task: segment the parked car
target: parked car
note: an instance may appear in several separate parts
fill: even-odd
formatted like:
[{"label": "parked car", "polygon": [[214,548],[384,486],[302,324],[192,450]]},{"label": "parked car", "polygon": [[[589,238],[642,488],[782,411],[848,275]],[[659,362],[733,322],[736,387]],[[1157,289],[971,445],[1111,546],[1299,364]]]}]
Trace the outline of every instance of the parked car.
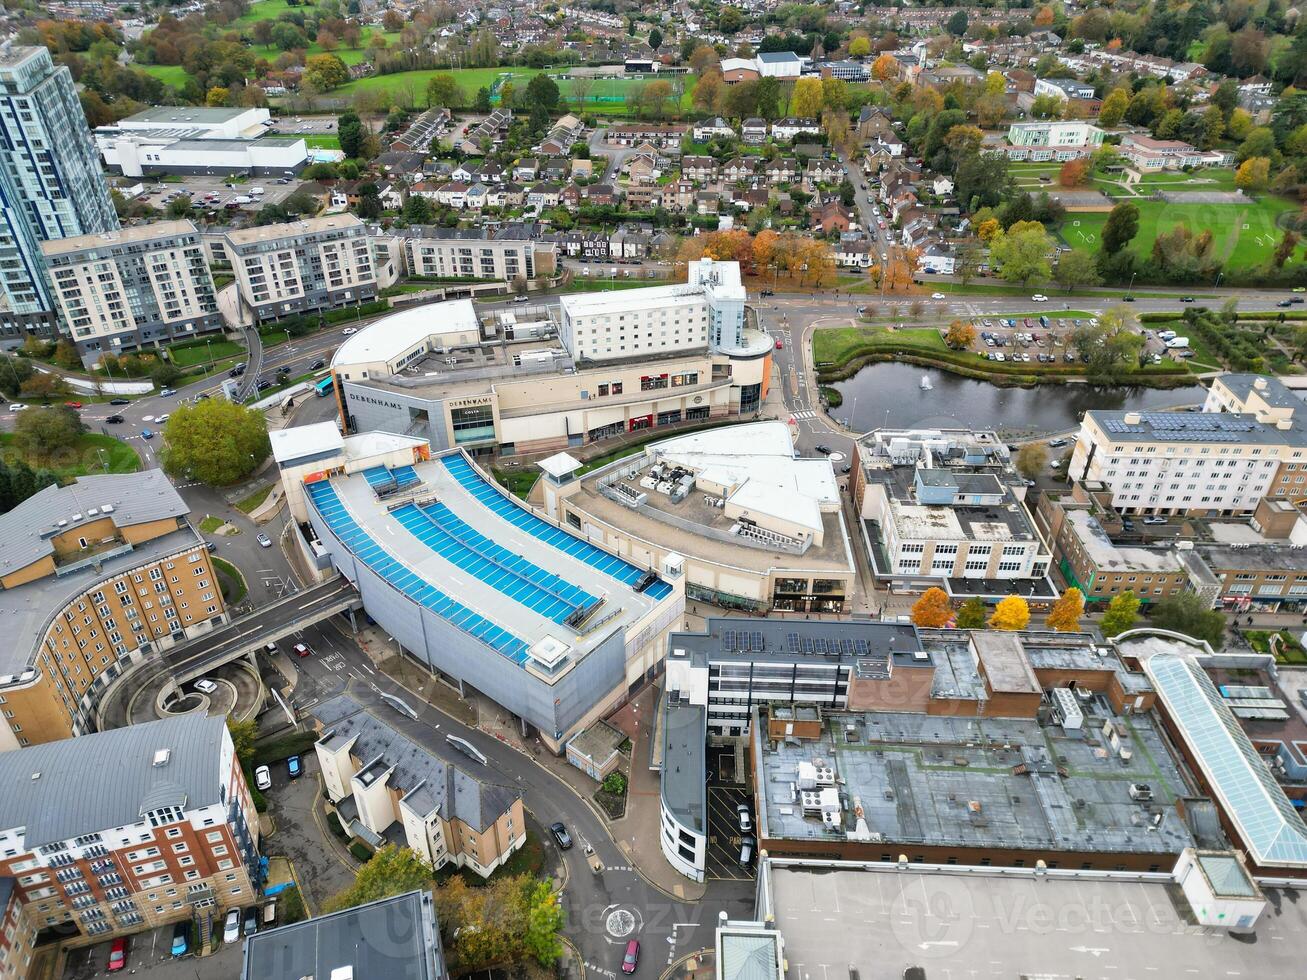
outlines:
[{"label": "parked car", "polygon": [[1069,441],[1068,439],[1060,437],[1050,440],[1048,444],[1049,448],[1059,448],[1067,445]]},{"label": "parked car", "polygon": [[287,758],[287,767],[289,779],[295,779],[302,775],[302,763],[299,755],[293,755]]},{"label": "parked car", "polygon": [[25,410],[30,406],[24,403],[13,403],[9,405],[9,411],[13,412],[17,412]]},{"label": "parked car", "polygon": [[753,827],[751,813],[747,804],[742,803],[737,805],[737,820],[739,829],[742,834],[746,834],[752,831]]},{"label": "parked car", "polygon": [[638,966],[641,946],[638,940],[630,940],[626,947],[621,968],[624,974],[634,974]]},{"label": "parked car", "polygon": [[257,933],[259,916],[257,907],[251,906],[244,911],[243,920],[243,933],[247,936]]},{"label": "parked car", "polygon": [[118,414],[108,416],[105,420],[106,424],[121,424],[125,421],[123,416]]},{"label": "parked car", "polygon": [[121,406],[130,404],[132,400],[125,398],[114,398],[109,401],[109,405],[114,406]]},{"label": "parked car", "polygon": [[559,822],[554,822],[549,828],[558,845],[561,850],[566,850],[571,848],[573,844],[572,838],[563,823]]},{"label": "parked car", "polygon": [[256,537],[257,543],[264,548],[272,548],[272,540],[264,533],[260,532]]},{"label": "parked car", "polygon": [[260,791],[268,791],[271,787],[272,783],[269,766],[263,765],[256,768],[254,773],[256,786]]},{"label": "parked car", "polygon": [[176,958],[185,955],[189,950],[190,920],[176,923],[173,932],[171,946],[171,955]]},{"label": "parked car", "polygon": [[738,860],[741,867],[748,868],[752,865],[756,846],[756,839],[752,836],[746,836],[741,839],[740,850]]},{"label": "parked car", "polygon": [[1127,532],[1133,532],[1136,530],[1136,526],[1134,522],[1128,518],[1124,518],[1122,521],[1123,530]]},{"label": "parked car", "polygon": [[78,401],[66,401],[64,406],[72,409],[79,410],[84,407],[82,402]]},{"label": "parked car", "polygon": [[833,450],[830,447],[823,444],[818,444],[815,448],[817,452],[825,456],[829,456]]},{"label": "parked car", "polygon": [[311,655],[312,651],[310,647],[303,643],[298,643],[294,645],[293,650],[296,655],[300,657],[307,657]]},{"label": "parked car", "polygon": [[195,682],[196,689],[207,694],[211,694],[217,690],[217,684],[211,680],[205,678]]},{"label": "parked car", "polygon": [[235,943],[240,937],[241,916],[240,910],[236,908],[232,908],[228,912],[225,918],[223,934],[223,943]]},{"label": "parked car", "polygon": [[1144,518],[1144,525],[1164,525],[1168,523],[1168,519],[1164,516],[1158,515],[1152,515]]},{"label": "parked car", "polygon": [[127,938],[121,937],[113,941],[109,955],[106,970],[110,973],[118,972],[124,969],[126,965]]}]

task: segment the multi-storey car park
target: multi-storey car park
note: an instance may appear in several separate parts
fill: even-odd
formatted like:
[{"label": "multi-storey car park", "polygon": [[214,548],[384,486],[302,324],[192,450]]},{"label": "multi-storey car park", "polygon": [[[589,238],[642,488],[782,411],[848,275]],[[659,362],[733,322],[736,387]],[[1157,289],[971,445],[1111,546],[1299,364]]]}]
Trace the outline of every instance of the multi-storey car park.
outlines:
[{"label": "multi-storey car park", "polygon": [[0,517],[0,622],[6,639],[0,653],[0,750],[52,741],[92,731],[96,701],[113,679],[151,654],[207,631],[226,620],[226,606],[204,541],[187,520],[189,508],[160,469],[131,474],[86,476],[65,487],[48,487]]},{"label": "multi-storey car park", "polygon": [[[190,714],[0,754],[0,859],[0,896],[8,888],[20,908],[14,917],[20,930],[76,929],[75,945],[190,917],[208,908],[217,915],[229,907],[246,905],[255,899],[259,834],[257,814],[224,717]],[[0,950],[14,940],[7,929],[0,937]]]},{"label": "multi-storey car park", "polygon": [[310,551],[325,555],[357,587],[366,610],[412,658],[464,685],[471,685],[517,716],[524,731],[533,727],[552,750],[560,752],[564,740],[614,708],[660,669],[666,636],[685,607],[677,563],[667,563],[668,572],[620,556],[546,520],[500,489],[459,449],[432,456],[426,443],[394,436],[384,442],[385,464],[347,450],[347,442],[372,440],[377,434],[327,442],[317,437],[317,425],[296,451],[294,429],[277,441],[284,480],[300,482],[303,512],[316,540]]},{"label": "multi-storey car park", "polygon": [[505,455],[563,450],[629,432],[757,413],[767,395],[773,343],[747,310],[736,263],[693,264],[687,284],[562,298],[558,307],[526,306],[483,319],[469,300],[458,300],[401,310],[366,326],[339,347],[331,364],[343,424],[349,432],[380,431],[424,437],[437,449],[456,447]]}]

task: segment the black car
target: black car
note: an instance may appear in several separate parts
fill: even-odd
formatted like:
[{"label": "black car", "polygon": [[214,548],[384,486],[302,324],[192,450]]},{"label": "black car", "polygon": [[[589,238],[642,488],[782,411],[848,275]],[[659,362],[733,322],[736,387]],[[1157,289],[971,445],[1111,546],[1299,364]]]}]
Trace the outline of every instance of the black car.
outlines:
[{"label": "black car", "polygon": [[1291,300],[1285,299],[1276,303],[1277,307],[1286,308],[1293,305]]},{"label": "black car", "polygon": [[264,378],[258,381],[256,386],[258,391],[263,391],[271,387],[273,383],[271,380]]},{"label": "black car", "polygon": [[560,821],[550,825],[550,830],[561,850],[566,850],[571,848],[573,844],[572,838],[564,825]]},{"label": "black car", "polygon": [[106,424],[121,424],[125,421],[123,416],[118,414],[108,416],[105,420]]},{"label": "black car", "polygon": [[831,454],[832,450],[831,448],[823,444],[818,444],[815,448],[817,452],[823,455],[827,456]]},{"label": "black car", "polygon": [[774,295],[774,291],[770,289],[764,289],[760,291],[760,297],[770,297]]},{"label": "black car", "polygon": [[1123,296],[1123,302],[1127,302],[1131,303],[1135,302],[1135,298],[1132,296]]},{"label": "black car", "polygon": [[108,403],[112,406],[121,406],[130,404],[132,400],[124,398],[114,398]]},{"label": "black car", "polygon": [[1303,304],[1305,301],[1302,296],[1294,296],[1289,298],[1290,304]]},{"label": "black car", "polygon": [[246,364],[238,364],[227,373],[230,378],[237,378],[241,376],[245,373],[247,366]]},{"label": "black car", "polygon": [[1195,298],[1192,296],[1183,296],[1180,298],[1180,302],[1185,303],[1190,303],[1195,302]]},{"label": "black car", "polygon": [[290,374],[292,370],[289,365],[283,365],[277,368],[277,374]]},{"label": "black car", "polygon": [[310,366],[309,371],[316,371],[326,367],[326,360],[320,358],[313,362]]}]

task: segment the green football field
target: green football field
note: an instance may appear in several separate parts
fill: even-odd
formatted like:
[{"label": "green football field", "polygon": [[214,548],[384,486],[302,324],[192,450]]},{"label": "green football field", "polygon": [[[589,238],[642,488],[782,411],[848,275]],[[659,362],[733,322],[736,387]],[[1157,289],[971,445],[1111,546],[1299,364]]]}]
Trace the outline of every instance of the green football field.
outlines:
[{"label": "green football field", "polygon": [[[1196,234],[1209,229],[1213,235],[1213,255],[1229,268],[1251,267],[1267,261],[1284,232],[1274,223],[1280,214],[1297,209],[1289,200],[1267,195],[1246,204],[1184,204],[1147,200],[1135,200],[1140,212],[1139,232],[1129,247],[1138,255],[1147,258],[1157,234],[1171,231],[1177,223],[1184,225]],[[1097,213],[1068,213],[1061,229],[1062,239],[1073,248],[1094,252],[1099,249],[1102,229],[1108,218],[1107,212]]]}]

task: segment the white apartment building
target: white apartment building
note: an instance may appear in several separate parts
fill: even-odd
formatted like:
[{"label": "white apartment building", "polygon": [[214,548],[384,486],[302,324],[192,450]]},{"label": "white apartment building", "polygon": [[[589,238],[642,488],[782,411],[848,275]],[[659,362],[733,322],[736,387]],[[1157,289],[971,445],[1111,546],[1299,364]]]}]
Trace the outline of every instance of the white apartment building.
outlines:
[{"label": "white apartment building", "polygon": [[520,278],[530,281],[552,275],[556,270],[556,247],[554,243],[535,241],[529,226],[511,225],[497,231],[485,229],[448,229],[436,226],[413,226],[404,233],[403,248],[405,263],[411,275],[428,277],[480,279],[510,281]]},{"label": "white apartment building", "polygon": [[1098,127],[1088,123],[1075,121],[1049,121],[1043,122],[1012,123],[1007,134],[1007,145],[1000,149],[1012,160],[1048,161],[1064,161],[1091,154],[1103,143],[1104,131]]},{"label": "white apartment building", "polygon": [[995,433],[960,430],[876,430],[856,443],[851,493],[861,515],[867,550],[875,575],[893,589],[914,592],[936,585],[952,593],[987,596],[1005,594],[1016,584],[1031,594],[1049,595],[1053,590],[1047,577],[1052,561],[1051,550],[1038,531],[1024,502],[1024,483],[1011,466],[1006,447]]},{"label": "white apartment building", "polygon": [[1047,95],[1062,99],[1086,100],[1094,98],[1095,89],[1093,85],[1069,78],[1058,78],[1054,79],[1036,79],[1033,90],[1034,96]]},{"label": "white apartment building", "polygon": [[1201,413],[1169,412],[1153,413],[1092,411],[1085,414],[1068,472],[1076,480],[1101,483],[1111,492],[1113,506],[1126,514],[1190,514],[1196,516],[1250,516],[1286,470],[1307,462],[1307,429],[1300,409],[1288,403],[1292,397],[1276,381],[1235,374],[1218,380]]},{"label": "white apartment building", "polygon": [[257,322],[309,311],[348,306],[376,298],[377,275],[372,243],[364,223],[353,214],[334,214],[293,222],[230,231],[225,234],[224,250],[235,274],[242,304],[251,309]]},{"label": "white apartment building", "polygon": [[119,354],[153,345],[164,344],[223,329],[213,282],[196,228],[189,220],[154,222],[99,234],[78,236],[42,243],[42,250],[63,325],[86,363],[94,364],[103,353]]},{"label": "white apartment building", "polygon": [[577,362],[618,360],[704,349],[725,352],[744,348],[746,290],[741,283],[738,262],[719,262],[706,258],[689,265],[685,284],[620,291],[563,296],[560,303],[560,339]]},{"label": "white apartment building", "polygon": [[12,878],[25,923],[38,929],[73,927],[84,937],[100,937],[189,918],[201,909],[212,909],[219,917],[226,908],[244,906],[256,900],[252,882],[257,864],[258,817],[224,718],[190,714],[0,753],[0,781],[7,788],[0,796],[0,879]]}]

